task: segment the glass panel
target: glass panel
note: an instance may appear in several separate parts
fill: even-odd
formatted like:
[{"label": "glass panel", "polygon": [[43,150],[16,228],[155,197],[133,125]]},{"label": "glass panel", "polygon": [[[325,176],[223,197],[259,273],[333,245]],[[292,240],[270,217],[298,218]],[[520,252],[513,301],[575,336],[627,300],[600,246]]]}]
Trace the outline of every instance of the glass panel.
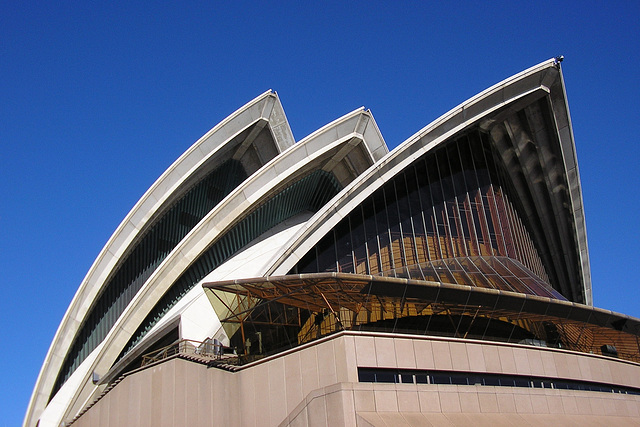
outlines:
[{"label": "glass panel", "polygon": [[381,272],[380,260],[379,255],[380,250],[378,244],[378,233],[376,225],[376,216],[372,197],[363,204],[364,223],[366,238],[366,243],[368,255],[369,273],[374,275]]},{"label": "glass panel", "polygon": [[355,269],[355,273],[360,274],[368,274],[367,261],[367,254],[365,242],[365,234],[361,209],[358,206],[350,216],[352,244],[354,249]]},{"label": "glass panel", "polygon": [[408,191],[407,185],[405,181],[406,177],[404,173],[396,178],[396,189],[398,197],[398,204],[400,224],[402,232],[402,245],[404,252],[405,260],[404,264],[410,266],[418,263],[418,260],[414,243],[414,237],[412,219],[412,212],[410,207]]},{"label": "glass panel", "polygon": [[339,222],[335,229],[336,241],[336,248],[338,256],[338,266],[340,272],[350,273],[354,273],[353,257],[351,245],[351,238],[349,224],[349,218],[347,217]]},{"label": "glass panel", "polygon": [[405,265],[405,256],[402,244],[402,233],[401,233],[397,198],[396,195],[394,181],[384,187],[384,195],[386,200],[387,212],[389,224],[389,229],[391,238],[392,262],[393,268],[399,268]]},{"label": "glass panel", "polygon": [[393,268],[391,253],[389,234],[389,227],[388,223],[386,205],[383,192],[378,190],[374,195],[374,204],[376,215],[376,223],[378,231],[378,236],[380,251],[381,272],[387,271]]},{"label": "glass panel", "polygon": [[318,271],[337,271],[336,249],[335,245],[334,234],[331,230],[326,236],[322,238],[317,246],[318,260]]},{"label": "glass panel", "polygon": [[421,264],[421,270],[425,280],[430,281],[438,282],[443,281],[437,273],[435,268],[431,262],[428,262]]},{"label": "glass panel", "polygon": [[417,185],[416,169],[411,169],[410,172],[406,174],[409,206],[411,214],[411,222],[413,229],[415,250],[417,251],[417,262],[420,263],[429,260],[428,253],[426,235],[426,231],[424,227],[422,209],[419,191]]}]

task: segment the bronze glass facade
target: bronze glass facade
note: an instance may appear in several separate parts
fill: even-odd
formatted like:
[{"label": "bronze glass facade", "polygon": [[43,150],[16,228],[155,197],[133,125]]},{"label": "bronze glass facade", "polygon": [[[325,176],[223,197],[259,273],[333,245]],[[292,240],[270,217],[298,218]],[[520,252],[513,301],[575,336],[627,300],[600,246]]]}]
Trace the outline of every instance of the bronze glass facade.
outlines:
[{"label": "bronze glass facade", "polygon": [[507,290],[564,299],[559,293],[553,290],[547,272],[517,205],[499,157],[495,156],[490,135],[473,129],[419,159],[376,191],[346,217],[301,259],[292,272],[305,273],[328,271],[401,277]]}]

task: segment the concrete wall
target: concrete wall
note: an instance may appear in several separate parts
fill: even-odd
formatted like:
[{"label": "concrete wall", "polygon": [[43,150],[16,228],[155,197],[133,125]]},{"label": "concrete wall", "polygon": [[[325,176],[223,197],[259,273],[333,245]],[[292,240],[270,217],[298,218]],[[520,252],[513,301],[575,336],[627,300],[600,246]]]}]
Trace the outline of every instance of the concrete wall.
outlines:
[{"label": "concrete wall", "polygon": [[555,377],[640,387],[640,365],[594,355],[585,355],[559,350],[433,337],[394,337],[383,334],[345,333],[265,360],[234,373],[180,359],[172,359],[126,377],[75,422],[74,426],[231,426],[304,426],[431,425],[435,423],[445,425],[524,425],[534,423],[601,425],[605,423],[619,425],[640,425],[640,396],[599,392],[509,387],[364,383],[357,383],[357,366],[480,372]]}]

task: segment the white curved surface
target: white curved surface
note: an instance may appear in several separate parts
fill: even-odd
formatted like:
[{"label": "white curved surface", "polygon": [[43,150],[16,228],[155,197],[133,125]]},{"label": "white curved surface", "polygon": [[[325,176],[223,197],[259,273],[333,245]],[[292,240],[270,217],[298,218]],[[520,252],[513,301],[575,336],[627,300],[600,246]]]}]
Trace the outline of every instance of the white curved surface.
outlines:
[{"label": "white curved surface", "polygon": [[[318,163],[341,153],[341,149],[353,143],[354,139],[363,143],[370,157],[370,165],[375,161],[374,155],[381,156],[386,147],[369,112],[359,109],[342,117],[317,131],[299,143],[292,146],[266,164],[227,196],[195,226],[161,263],[132,300],[111,329],[103,341],[102,349],[90,366],[83,374],[75,393],[69,400],[65,412],[59,414],[59,421],[72,417],[97,390],[91,382],[91,373],[106,374],[120,353],[143,320],[164,294],[185,270],[218,238],[230,227],[239,215],[251,209],[265,199],[274,188],[297,177],[303,169],[300,165],[305,165],[307,169],[311,169]],[[367,123],[373,123],[376,139],[369,145],[364,139],[364,135],[355,131],[360,130],[366,133]],[[361,127],[364,119],[365,127]]]},{"label": "white curved surface", "polygon": [[29,404],[24,422],[25,426],[34,425],[40,414],[45,408],[60,369],[74,338],[94,301],[100,294],[114,268],[139,233],[153,216],[184,182],[194,174],[202,164],[223,148],[233,137],[260,120],[274,120],[272,133],[277,146],[281,151],[292,145],[294,140],[279,100],[274,92],[267,91],[237,110],[213,128],[197,141],[168,168],[147,191],[127,215],[115,231],[92,265],[71,302],[55,335],[39,375]]}]

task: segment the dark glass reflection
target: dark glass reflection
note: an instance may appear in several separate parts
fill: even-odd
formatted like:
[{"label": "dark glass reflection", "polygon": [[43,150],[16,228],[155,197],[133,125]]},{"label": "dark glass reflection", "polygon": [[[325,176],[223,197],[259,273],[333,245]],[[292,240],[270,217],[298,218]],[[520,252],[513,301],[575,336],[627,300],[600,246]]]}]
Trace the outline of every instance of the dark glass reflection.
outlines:
[{"label": "dark glass reflection", "polygon": [[[501,163],[494,157],[489,137],[478,131],[473,131],[424,156],[376,191],[345,218],[303,258],[293,271],[304,273],[327,271],[406,277],[485,287],[492,287],[545,296],[559,295],[549,291],[548,277],[525,223],[510,201],[501,171]],[[490,267],[478,257],[502,257],[514,260],[525,269],[517,276],[495,258],[488,260]],[[429,265],[436,260],[461,260]],[[479,263],[479,270],[468,265]]]}]

